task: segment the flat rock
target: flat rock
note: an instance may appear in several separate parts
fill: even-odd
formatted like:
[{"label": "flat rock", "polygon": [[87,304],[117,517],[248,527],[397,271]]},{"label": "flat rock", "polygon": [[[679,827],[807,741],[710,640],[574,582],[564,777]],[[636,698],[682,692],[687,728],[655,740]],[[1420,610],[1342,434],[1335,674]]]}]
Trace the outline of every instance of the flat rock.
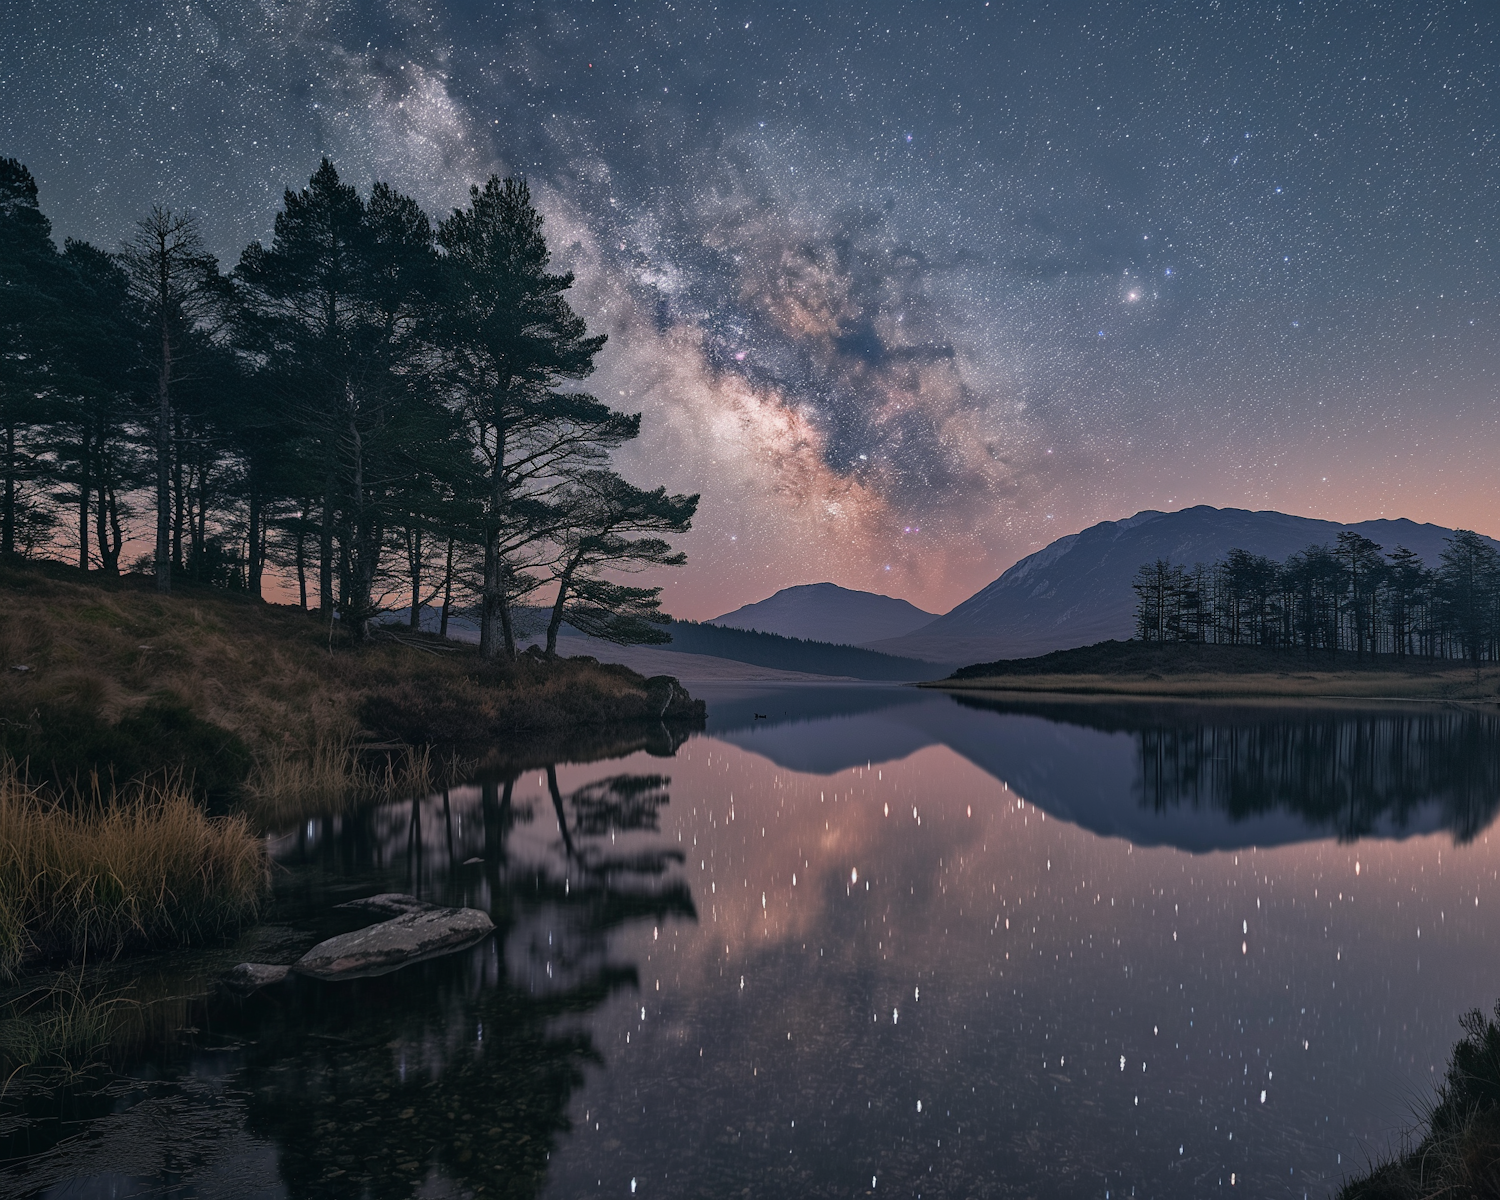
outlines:
[{"label": "flat rock", "polygon": [[385,974],[415,963],[464,949],[487,936],[495,928],[488,914],[475,909],[438,907],[419,903],[422,907],[360,930],[331,938],[313,947],[291,968],[299,973],[325,980],[358,978]]},{"label": "flat rock", "polygon": [[231,969],[226,981],[229,986],[239,991],[249,992],[279,983],[285,979],[291,969],[290,966],[243,962]]}]

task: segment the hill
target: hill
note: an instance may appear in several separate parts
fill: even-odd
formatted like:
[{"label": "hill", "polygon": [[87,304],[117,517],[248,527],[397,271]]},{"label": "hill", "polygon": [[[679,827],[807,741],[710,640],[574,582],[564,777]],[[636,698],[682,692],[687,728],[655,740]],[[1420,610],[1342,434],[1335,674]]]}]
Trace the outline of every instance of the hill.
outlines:
[{"label": "hill", "polygon": [[1280,560],[1310,545],[1332,543],[1342,529],[1356,531],[1389,551],[1400,544],[1416,552],[1430,566],[1435,564],[1451,529],[1404,520],[1373,520],[1349,525],[1274,512],[1199,506],[1171,513],[1148,510],[1124,520],[1104,522],[1060,539],[1014,565],[992,583],[935,621],[906,636],[878,641],[871,648],[894,654],[948,661],[1026,657],[1133,635],[1135,598],[1130,583],[1140,565],[1162,558],[1188,566],[1215,561],[1235,547]]},{"label": "hill", "polygon": [[254,798],[259,810],[357,790],[387,766],[431,761],[427,747],[452,748],[474,758],[561,731],[659,728],[662,716],[691,728],[703,721],[703,708],[670,679],[646,679],[624,668],[582,661],[547,662],[530,654],[513,663],[486,662],[474,649],[414,633],[382,630],[363,644],[351,644],[313,614],[186,582],[164,597],[143,576],[113,578],[49,562],[0,566],[0,758],[27,764],[33,783],[62,787],[93,772],[121,782],[178,771],[199,793],[218,803]]},{"label": "hill", "polygon": [[834,644],[678,620],[671,625],[671,649],[784,670],[879,681],[913,681],[933,679],[949,673],[952,665],[887,654],[853,646]]},{"label": "hill", "polygon": [[710,624],[818,642],[858,645],[908,634],[930,623],[936,616],[900,599],[841,587],[828,582],[784,588],[768,598],[711,619]]}]

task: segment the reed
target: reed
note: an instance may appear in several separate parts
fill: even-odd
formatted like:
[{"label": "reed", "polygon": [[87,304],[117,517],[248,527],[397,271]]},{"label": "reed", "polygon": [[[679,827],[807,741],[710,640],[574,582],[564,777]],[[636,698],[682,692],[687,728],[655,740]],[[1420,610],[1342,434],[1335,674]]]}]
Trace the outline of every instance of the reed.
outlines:
[{"label": "reed", "polygon": [[26,960],[77,960],[86,956],[112,956],[126,949],[182,946],[222,936],[253,917],[270,884],[267,852],[243,815],[209,818],[178,781],[142,782],[120,791],[102,789],[95,778],[90,788],[62,794],[33,787],[13,760],[0,759],[0,971],[12,976]]},{"label": "reed", "polygon": [[259,829],[275,829],[297,821],[340,814],[362,802],[394,800],[432,792],[465,776],[473,765],[455,756],[440,757],[428,746],[403,746],[363,752],[351,738],[323,737],[307,750],[281,746],[259,757],[247,786],[245,810]]},{"label": "reed", "polygon": [[22,1071],[69,1078],[99,1060],[117,1038],[121,1021],[130,1003],[124,994],[105,991],[88,978],[83,967],[63,973],[50,985],[33,988],[11,1002],[0,1022],[0,1069],[4,1069],[7,1086]]}]

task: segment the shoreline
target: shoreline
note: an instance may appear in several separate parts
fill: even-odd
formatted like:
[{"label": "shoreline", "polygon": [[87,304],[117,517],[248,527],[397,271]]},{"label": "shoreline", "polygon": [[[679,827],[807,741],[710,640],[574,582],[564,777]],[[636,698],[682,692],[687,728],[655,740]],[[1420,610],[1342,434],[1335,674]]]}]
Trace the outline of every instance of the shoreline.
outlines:
[{"label": "shoreline", "polygon": [[53,562],[0,565],[0,593],[7,601],[0,623],[0,663],[7,685],[0,697],[0,754],[26,765],[33,783],[63,791],[97,774],[120,785],[149,777],[179,777],[216,812],[267,805],[283,814],[304,802],[315,808],[389,790],[418,790],[459,768],[527,758],[529,742],[669,740],[703,725],[706,708],[669,675],[651,677],[585,656],[551,659],[529,652],[510,662],[484,659],[473,646],[422,634],[376,630],[362,642],[330,629],[315,613],[195,584],[161,596],[146,577],[106,577]]},{"label": "shoreline", "polygon": [[1246,646],[1190,646],[1111,641],[1026,659],[1002,660],[963,668],[946,679],[923,681],[916,686],[956,693],[1002,693],[1024,696],[1046,695],[1184,701],[1243,700],[1500,704],[1500,664],[1408,658],[1387,655],[1331,661],[1309,658],[1301,652]]}]

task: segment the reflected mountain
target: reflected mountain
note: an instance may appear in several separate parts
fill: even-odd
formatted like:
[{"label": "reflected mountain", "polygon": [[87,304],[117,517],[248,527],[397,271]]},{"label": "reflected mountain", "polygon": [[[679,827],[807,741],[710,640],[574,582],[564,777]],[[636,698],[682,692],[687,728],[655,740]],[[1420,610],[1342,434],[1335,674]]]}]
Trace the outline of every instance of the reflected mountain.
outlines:
[{"label": "reflected mountain", "polygon": [[[1376,709],[1187,703],[1013,701],[894,688],[844,690],[820,718],[807,711],[805,691],[780,704],[781,692],[768,687],[736,697],[733,706],[709,700],[710,733],[790,769],[825,774],[906,757],[927,745],[945,745],[1050,814],[1102,835],[1199,852],[1275,845],[1322,838],[1399,837],[1442,830],[1465,842],[1490,825],[1500,804],[1500,717],[1474,708],[1390,705]],[[766,720],[744,720],[742,708],[766,713]]]},{"label": "reflected mountain", "polygon": [[[94,1117],[94,1152],[66,1152],[64,1123],[32,1120],[9,1136],[8,1154],[43,1155],[4,1183],[31,1193],[70,1180],[70,1195],[116,1194],[127,1180],[143,1194],[194,1194],[196,1171],[222,1175],[227,1167],[204,1163],[205,1109],[190,1085],[161,1085],[122,1103],[121,1079],[217,1079],[218,1106],[240,1145],[262,1146],[258,1175],[277,1179],[291,1197],[364,1195],[382,1200],[446,1194],[520,1198],[539,1193],[586,1065],[606,1065],[587,1030],[587,1017],[619,990],[638,988],[637,967],[610,959],[609,933],[635,921],[697,920],[691,892],[676,870],[683,856],[659,835],[659,813],[671,801],[669,776],[613,772],[564,791],[554,766],[546,766],[547,799],[517,803],[515,775],[417,800],[302,824],[271,842],[280,881],[275,919],[303,932],[302,943],[369,922],[338,902],[388,889],[489,911],[497,932],[470,950],[374,978],[328,983],[292,976],[285,985],[241,999],[222,994],[197,998],[183,1022],[192,1036],[135,1048],[98,1092],[64,1104],[67,1115]],[[197,1140],[189,1163],[177,1162],[168,1130],[179,1124]]]}]

